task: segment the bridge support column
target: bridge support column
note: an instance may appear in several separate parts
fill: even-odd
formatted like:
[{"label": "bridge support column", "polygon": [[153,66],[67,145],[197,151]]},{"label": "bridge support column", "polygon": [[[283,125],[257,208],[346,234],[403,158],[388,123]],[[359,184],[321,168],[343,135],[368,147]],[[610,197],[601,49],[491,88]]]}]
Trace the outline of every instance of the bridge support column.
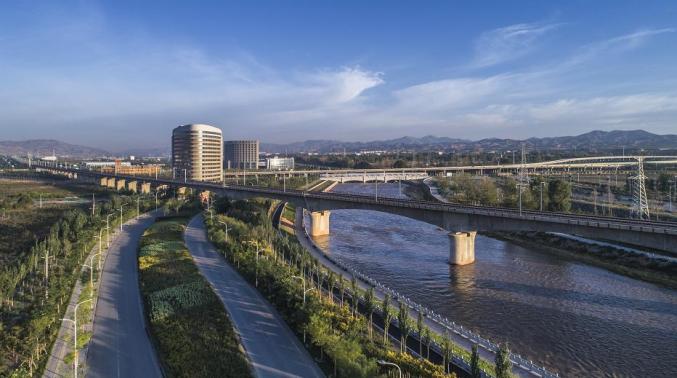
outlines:
[{"label": "bridge support column", "polygon": [[116,190],[118,191],[123,190],[125,189],[125,185],[126,181],[123,179],[118,179],[116,183]]},{"label": "bridge support column", "polygon": [[311,212],[311,229],[310,236],[320,236],[329,235],[329,225],[330,211],[321,211],[319,212]]},{"label": "bridge support column", "polygon": [[473,263],[475,259],[475,243],[476,231],[471,231],[469,232],[452,232],[448,234],[450,241],[449,263],[453,265],[464,265]]},{"label": "bridge support column", "polygon": [[100,185],[103,186],[107,186],[108,184],[108,179],[104,177],[100,178]]},{"label": "bridge support column", "polygon": [[131,181],[127,183],[127,189],[132,192],[136,193],[137,191],[137,181]]},{"label": "bridge support column", "polygon": [[140,192],[143,194],[149,194],[151,191],[151,183],[147,182],[143,182],[141,185]]},{"label": "bridge support column", "polygon": [[115,188],[115,178],[108,178],[107,181],[107,187],[110,188]]}]

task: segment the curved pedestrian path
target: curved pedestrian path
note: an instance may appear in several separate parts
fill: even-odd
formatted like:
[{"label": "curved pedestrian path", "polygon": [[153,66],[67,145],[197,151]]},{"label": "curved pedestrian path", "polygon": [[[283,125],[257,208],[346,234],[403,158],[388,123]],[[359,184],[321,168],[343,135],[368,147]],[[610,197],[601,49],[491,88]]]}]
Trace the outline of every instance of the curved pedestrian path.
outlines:
[{"label": "curved pedestrian path", "polygon": [[160,366],[147,333],[138,283],[137,251],[142,233],[154,222],[157,212],[150,212],[124,224],[123,229],[112,243],[105,261],[99,292],[99,296],[94,318],[93,334],[87,355],[88,377],[142,377],[147,378],[162,377]]},{"label": "curved pedestrian path", "polygon": [[268,301],[230,266],[223,257],[208,240],[202,217],[198,215],[190,221],[184,235],[184,241],[201,273],[207,279],[227,310],[239,336],[257,377],[323,377],[324,375],[295,335]]}]

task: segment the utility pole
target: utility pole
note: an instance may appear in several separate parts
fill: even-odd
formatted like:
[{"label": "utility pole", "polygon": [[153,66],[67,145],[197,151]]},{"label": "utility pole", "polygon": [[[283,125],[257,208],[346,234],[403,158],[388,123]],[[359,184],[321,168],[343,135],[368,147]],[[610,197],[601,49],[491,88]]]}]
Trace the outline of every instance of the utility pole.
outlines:
[{"label": "utility pole", "polygon": [[528,180],[525,174],[525,168],[524,166],[526,162],[525,147],[522,143],[521,158],[521,162],[519,170],[518,194],[519,198],[519,215],[522,216],[522,191],[524,186]]},{"label": "utility pole", "polygon": [[594,210],[594,214],[597,215],[597,192],[596,188],[593,188],[593,194]]},{"label": "utility pole", "polygon": [[122,233],[123,229],[123,205],[121,205],[120,208],[120,230]]},{"label": "utility pole", "polygon": [[107,248],[111,247],[110,246],[110,242],[109,227],[109,218],[115,214],[113,213],[106,215],[106,228],[107,244]]},{"label": "utility pole", "polygon": [[375,200],[378,201],[378,179],[376,179],[375,182]]},{"label": "utility pole", "polygon": [[45,263],[45,298],[48,298],[48,293],[49,273],[49,251],[48,247],[45,251],[45,257],[44,255]]},{"label": "utility pole", "polygon": [[611,182],[611,177],[609,174],[608,179],[608,200],[607,198],[608,210],[607,215],[610,216],[612,216],[612,201]]},{"label": "utility pole", "polygon": [[96,194],[92,193],[92,216],[94,216],[95,212],[95,195]]},{"label": "utility pole", "polygon": [[140,215],[140,196],[137,196],[137,219]]}]

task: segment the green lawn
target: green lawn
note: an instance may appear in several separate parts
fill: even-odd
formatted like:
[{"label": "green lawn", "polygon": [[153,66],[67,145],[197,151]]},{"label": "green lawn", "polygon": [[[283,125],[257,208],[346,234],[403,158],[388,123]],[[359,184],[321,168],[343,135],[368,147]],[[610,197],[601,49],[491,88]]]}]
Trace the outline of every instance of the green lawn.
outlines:
[{"label": "green lawn", "polygon": [[251,375],[247,361],[236,337],[233,327],[221,302],[200,274],[183,242],[182,237],[188,218],[178,217],[158,221],[144,233],[139,250],[140,287],[144,300],[146,313],[160,358],[169,376],[184,377],[247,377]]}]

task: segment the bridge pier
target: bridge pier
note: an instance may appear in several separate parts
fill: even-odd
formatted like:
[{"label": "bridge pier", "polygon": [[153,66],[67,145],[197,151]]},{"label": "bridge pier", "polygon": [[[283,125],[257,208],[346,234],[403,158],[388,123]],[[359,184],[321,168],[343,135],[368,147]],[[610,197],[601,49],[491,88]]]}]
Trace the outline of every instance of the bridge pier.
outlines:
[{"label": "bridge pier", "polygon": [[324,210],[326,211],[315,212],[311,212],[311,229],[310,236],[320,236],[329,235],[329,225],[330,211]]},{"label": "bridge pier", "polygon": [[140,192],[143,194],[149,194],[151,191],[151,183],[147,182],[143,182],[141,185]]},{"label": "bridge pier", "polygon": [[108,184],[108,179],[104,177],[103,177],[101,178],[100,179],[100,186],[107,186]]},{"label": "bridge pier", "polygon": [[108,178],[107,181],[107,187],[110,188],[115,188],[115,178]]},{"label": "bridge pier", "polygon": [[449,263],[453,265],[465,265],[473,263],[475,259],[475,243],[476,231],[470,231],[468,232],[452,232],[448,234],[450,241]]},{"label": "bridge pier", "polygon": [[125,185],[126,181],[123,179],[118,179],[115,186],[117,191],[123,190],[125,189]]},{"label": "bridge pier", "polygon": [[127,189],[132,192],[136,193],[137,191],[137,181],[131,181],[127,183]]}]

